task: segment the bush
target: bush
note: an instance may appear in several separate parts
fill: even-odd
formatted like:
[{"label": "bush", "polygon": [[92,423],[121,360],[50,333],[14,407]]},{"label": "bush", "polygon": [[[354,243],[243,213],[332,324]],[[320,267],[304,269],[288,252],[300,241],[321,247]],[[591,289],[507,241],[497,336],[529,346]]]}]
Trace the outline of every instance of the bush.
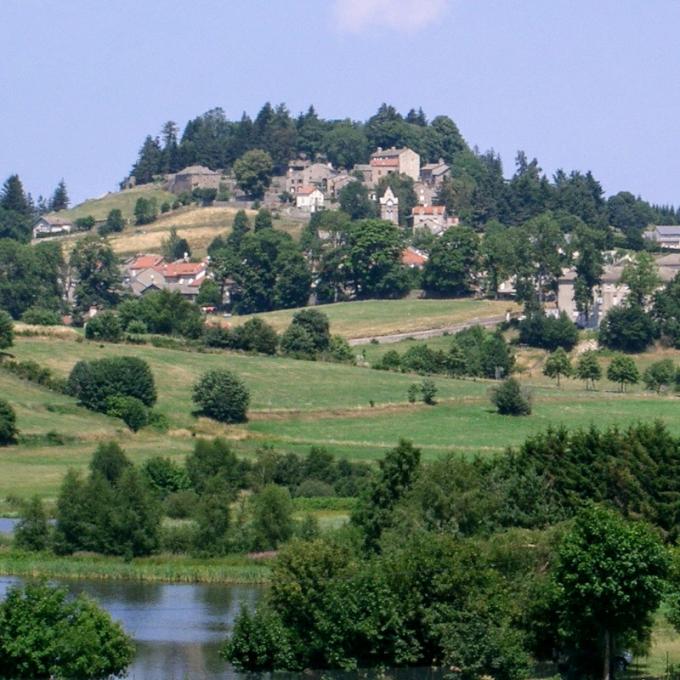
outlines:
[{"label": "bush", "polygon": [[644,351],[653,341],[655,334],[655,324],[651,317],[638,305],[628,305],[611,308],[602,321],[599,332],[599,341],[604,347],[625,352],[636,353]]},{"label": "bush", "polygon": [[178,291],[172,292],[165,290],[151,292],[140,298],[127,300],[119,305],[118,310],[120,321],[124,328],[128,329],[131,322],[135,320],[144,322],[149,332],[154,333],[180,335],[191,338],[199,338],[203,332],[203,320],[199,307],[184,299]]},{"label": "bush", "polygon": [[149,459],[142,465],[142,471],[146,478],[151,488],[156,491],[162,499],[173,493],[190,489],[191,482],[185,469],[170,459],[157,456]]},{"label": "bush", "polygon": [[151,223],[157,219],[157,203],[155,198],[148,198],[141,197],[137,199],[134,209],[135,221],[137,225],[143,225]]},{"label": "bush", "polygon": [[219,325],[210,324],[204,327],[203,336],[203,342],[207,347],[226,348],[234,348],[234,334],[229,329]]},{"label": "bush", "polygon": [[401,368],[401,358],[399,354],[396,350],[388,350],[374,366],[374,368],[381,370],[386,370],[399,371]]},{"label": "bush", "polygon": [[250,398],[247,388],[238,376],[230,371],[223,369],[214,369],[205,373],[193,389],[193,401],[199,408],[203,415],[225,423],[241,423],[247,420],[247,410]]},{"label": "bush", "polygon": [[281,338],[281,351],[286,355],[299,359],[314,359],[316,356],[317,348],[313,338],[309,331],[303,326],[291,324],[283,334]]},{"label": "bush", "polygon": [[327,355],[331,361],[355,364],[355,357],[351,347],[346,339],[336,335],[331,337],[331,338]]},{"label": "bush", "polygon": [[254,548],[260,550],[276,549],[281,543],[290,539],[293,532],[293,523],[292,519],[293,507],[289,492],[286,488],[274,485],[268,485],[252,498],[253,516],[253,526],[256,544]]},{"label": "bush", "polygon": [[531,399],[529,393],[522,389],[518,381],[513,378],[508,378],[500,385],[492,389],[491,394],[491,401],[496,407],[499,414],[504,415],[522,416],[531,414]]},{"label": "bush", "polygon": [[161,208],[160,209],[163,214],[167,213],[171,210],[171,206],[169,202],[166,201],[161,204]]},{"label": "bush", "polygon": [[177,554],[185,554],[190,553],[195,543],[196,529],[193,523],[188,523],[179,525],[162,527],[160,533],[160,548],[162,552]]},{"label": "bush", "polygon": [[444,357],[443,353],[433,350],[426,344],[420,343],[410,347],[405,351],[400,360],[401,369],[406,372],[411,372],[423,374],[433,374],[443,371]]},{"label": "bush", "polygon": [[659,393],[667,388],[676,381],[676,369],[672,359],[666,359],[652,363],[645,371],[643,375],[643,379],[646,389],[652,391]]},{"label": "bush", "polygon": [[6,400],[0,398],[0,446],[11,444],[15,442],[18,432],[16,425],[16,415],[13,408],[11,406]]},{"label": "bush", "polygon": [[106,398],[106,411],[107,415],[122,419],[131,430],[136,432],[148,424],[148,412],[147,408],[142,401],[135,397],[129,396],[113,395]]},{"label": "bush", "polygon": [[296,488],[295,495],[298,497],[310,498],[317,497],[334,497],[336,494],[332,485],[317,479],[306,479]]},{"label": "bush", "polygon": [[331,338],[330,333],[330,326],[328,318],[325,313],[315,309],[307,308],[296,312],[291,322],[291,327],[296,326],[301,327],[308,331],[314,345],[315,352],[319,352],[326,351],[329,347]]},{"label": "bush", "polygon": [[107,398],[113,396],[126,396],[135,397],[147,406],[152,406],[156,399],[156,391],[153,376],[147,363],[143,360],[136,357],[110,357],[89,362],[80,360],[72,369],[67,384],[67,392],[76,398],[89,409],[105,412],[107,407]]},{"label": "bush", "polygon": [[74,221],[74,225],[78,231],[90,231],[94,227],[96,222],[94,217],[90,215],[78,218]]},{"label": "bush", "polygon": [[198,501],[198,494],[194,491],[190,489],[185,489],[168,494],[163,503],[163,508],[166,515],[171,518],[176,519],[186,519],[192,517],[196,509]]},{"label": "bush", "polygon": [[110,311],[105,311],[99,313],[91,319],[85,325],[85,337],[90,340],[105,341],[116,343],[121,341],[123,337],[123,331],[117,315]]},{"label": "bush", "polygon": [[36,307],[31,307],[22,314],[21,319],[24,323],[36,325],[60,325],[62,321],[61,317],[57,311]]},{"label": "bush", "polygon": [[423,402],[428,405],[436,405],[436,400],[435,398],[438,390],[434,382],[429,379],[424,379],[421,385],[421,391]]},{"label": "bush", "polygon": [[254,317],[241,326],[236,327],[232,332],[232,348],[272,355],[276,353],[279,341],[278,336],[273,327],[258,317]]},{"label": "bush", "polygon": [[23,504],[21,518],[14,531],[14,545],[19,549],[31,551],[42,551],[47,549],[49,544],[50,534],[47,518],[42,502],[38,496],[34,496],[33,498]]},{"label": "bush", "polygon": [[129,322],[126,329],[128,333],[140,335],[148,333],[148,328],[145,322],[138,319],[134,319]]}]

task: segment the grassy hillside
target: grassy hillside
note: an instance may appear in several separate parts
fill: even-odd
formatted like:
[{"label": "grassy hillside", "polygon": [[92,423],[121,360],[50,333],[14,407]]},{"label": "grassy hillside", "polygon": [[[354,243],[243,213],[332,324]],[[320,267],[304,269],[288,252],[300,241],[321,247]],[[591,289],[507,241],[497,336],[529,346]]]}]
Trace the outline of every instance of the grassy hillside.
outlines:
[{"label": "grassy hillside", "polygon": [[[115,252],[122,256],[143,252],[159,252],[163,240],[173,227],[177,229],[180,236],[187,239],[194,255],[200,257],[206,254],[207,247],[217,235],[229,233],[237,208],[217,206],[199,207],[194,205],[185,207],[160,215],[155,222],[142,226],[134,226],[134,205],[140,197],[155,198],[158,206],[165,202],[172,203],[176,197],[153,183],[86,201],[71,209],[60,212],[59,216],[74,219],[90,215],[99,220],[105,219],[110,211],[115,208],[120,209],[128,224],[122,233],[110,235],[109,239]],[[295,238],[299,238],[303,226],[302,222],[280,218],[274,220],[275,228],[285,231]],[[69,251],[84,234],[78,233],[62,239],[65,245],[65,250]],[[248,210],[249,218],[254,219],[256,211]]]},{"label": "grassy hillside", "polygon": [[[407,387],[421,381],[421,377],[341,365],[229,353],[196,353],[142,346],[130,346],[80,342],[68,336],[63,339],[40,337],[18,337],[13,352],[18,359],[33,359],[65,376],[77,360],[116,355],[136,355],[149,362],[158,386],[158,410],[168,416],[172,427],[166,435],[147,429],[133,435],[118,421],[83,410],[69,398],[41,389],[0,372],[0,389],[15,404],[25,443],[3,450],[0,459],[0,499],[10,493],[55,495],[61,476],[68,466],[85,466],[98,439],[117,437],[134,460],[157,454],[180,457],[191,450],[193,435],[227,436],[240,454],[249,455],[266,442],[281,450],[305,453],[311,445],[322,445],[340,455],[358,459],[376,460],[402,436],[413,440],[422,447],[427,460],[452,450],[468,454],[496,455],[508,446],[520,444],[527,436],[551,426],[582,427],[630,423],[640,419],[661,419],[679,436],[678,398],[636,391],[619,395],[617,387],[604,380],[597,391],[585,391],[580,383],[570,380],[559,390],[536,369],[520,378],[534,390],[534,413],[528,418],[501,417],[492,411],[487,394],[494,382],[437,378],[439,404],[434,407],[407,403]],[[244,379],[252,394],[249,424],[228,427],[192,415],[191,387],[204,371],[216,367],[232,368]],[[655,353],[642,357],[641,366],[652,361]],[[60,435],[51,439],[45,436],[51,431]],[[540,363],[542,354],[530,354]],[[664,352],[678,360],[680,354]],[[446,337],[432,342],[449,342]]]},{"label": "grassy hillside", "polygon": [[[504,315],[507,310],[515,311],[519,308],[513,302],[469,299],[447,300],[428,300],[407,298],[399,300],[371,300],[352,302],[345,302],[319,306],[318,309],[327,315],[331,323],[331,331],[350,339],[374,335],[405,333],[421,330],[435,329],[483,318]],[[281,333],[287,326],[297,309],[271,312],[259,315]],[[240,325],[251,317],[247,315],[231,317],[230,322],[234,325]]]},{"label": "grassy hillside", "polygon": [[123,191],[109,193],[99,198],[89,199],[78,205],[58,213],[60,217],[75,219],[91,215],[97,220],[104,220],[112,209],[120,209],[125,219],[131,220],[133,217],[135,204],[139,197],[155,198],[159,207],[162,203],[167,201],[171,203],[175,199],[174,195],[162,189],[159,185],[147,184]]}]

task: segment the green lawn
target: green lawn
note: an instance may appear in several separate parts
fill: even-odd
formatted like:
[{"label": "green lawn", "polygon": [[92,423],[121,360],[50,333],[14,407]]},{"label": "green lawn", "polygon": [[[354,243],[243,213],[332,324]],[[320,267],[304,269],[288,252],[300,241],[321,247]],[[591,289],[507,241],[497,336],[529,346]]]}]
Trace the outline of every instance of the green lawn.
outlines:
[{"label": "green lawn", "polygon": [[[516,307],[512,302],[504,301],[480,300],[468,298],[462,299],[430,300],[409,298],[398,300],[369,300],[321,305],[315,308],[327,315],[331,324],[331,332],[350,339],[376,335],[383,335],[441,328],[481,318],[502,315],[509,309],[516,311]],[[270,312],[258,315],[272,325],[279,332],[285,330],[297,309]],[[233,325],[239,325],[250,319],[251,315],[233,316],[230,320]]]}]

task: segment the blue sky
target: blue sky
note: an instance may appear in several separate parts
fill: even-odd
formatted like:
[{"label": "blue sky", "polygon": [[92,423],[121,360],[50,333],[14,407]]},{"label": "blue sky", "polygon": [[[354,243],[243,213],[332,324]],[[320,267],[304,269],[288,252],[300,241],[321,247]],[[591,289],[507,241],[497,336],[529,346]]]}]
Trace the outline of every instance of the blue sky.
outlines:
[{"label": "blue sky", "polygon": [[172,118],[183,128],[188,119],[219,105],[233,118],[245,110],[254,116],[265,101],[285,102],[294,114],[314,104],[321,116],[366,119],[385,100],[403,112],[421,105],[430,118],[442,113],[453,117],[469,144],[500,151],[509,175],[517,148],[537,157],[545,171],[591,169],[609,194],[628,189],[654,202],[680,204],[680,39],[680,2],[675,0],[149,0],[1,0],[0,5],[0,180],[17,171],[32,194],[50,194],[63,175],[73,199],[80,200],[112,190],[127,173],[146,134],[158,132],[163,122]]}]

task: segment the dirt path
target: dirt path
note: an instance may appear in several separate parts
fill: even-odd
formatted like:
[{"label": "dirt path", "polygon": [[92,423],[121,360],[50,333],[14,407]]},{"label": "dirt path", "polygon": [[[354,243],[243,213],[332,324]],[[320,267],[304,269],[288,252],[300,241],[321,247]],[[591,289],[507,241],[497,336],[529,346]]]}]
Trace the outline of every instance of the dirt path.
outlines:
[{"label": "dirt path", "polygon": [[350,346],[355,346],[368,344],[374,340],[381,344],[390,344],[399,342],[408,339],[426,339],[441,336],[447,333],[452,334],[458,332],[474,325],[489,326],[494,326],[506,320],[506,315],[497,315],[492,317],[474,318],[465,322],[433,329],[414,331],[377,336],[371,336],[359,338],[355,338],[348,340]]}]

